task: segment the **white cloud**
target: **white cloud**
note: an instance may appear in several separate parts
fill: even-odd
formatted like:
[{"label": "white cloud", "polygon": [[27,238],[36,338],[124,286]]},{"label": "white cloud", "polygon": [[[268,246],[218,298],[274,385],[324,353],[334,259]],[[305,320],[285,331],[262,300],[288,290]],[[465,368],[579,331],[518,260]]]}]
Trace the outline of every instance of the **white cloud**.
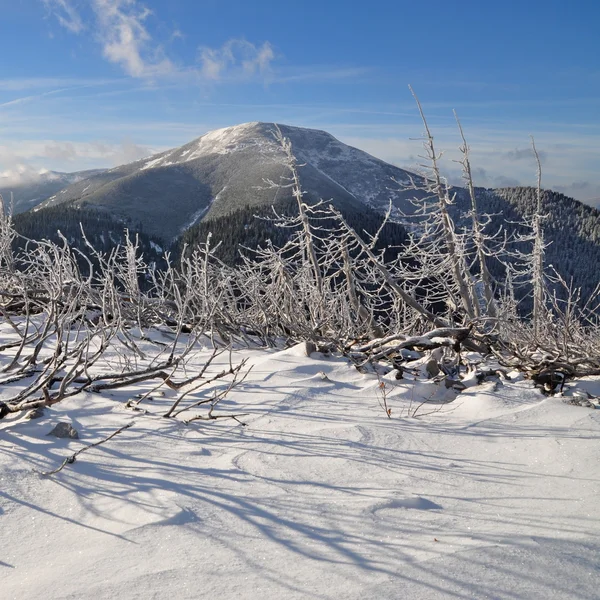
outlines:
[{"label": "white cloud", "polygon": [[133,77],[149,77],[168,73],[174,71],[174,65],[162,55],[162,49],[151,43],[152,39],[144,23],[147,18],[152,13],[149,9],[133,0],[93,0],[93,6],[96,16],[98,28],[98,38],[102,44],[103,54],[109,61],[121,66],[125,72]]},{"label": "white cloud", "polygon": [[[146,22],[153,12],[136,0],[88,0],[92,10],[92,20],[86,27],[92,31],[101,47],[103,56],[110,62],[120,66],[127,75],[137,78],[150,78],[172,76],[200,77],[201,81],[213,81],[250,80],[256,76],[267,77],[271,74],[271,64],[275,58],[274,50],[268,41],[259,46],[242,39],[231,39],[220,48],[200,47],[199,52],[199,67],[179,67],[166,57],[162,46],[153,39]],[[83,31],[84,23],[72,0],[43,0],[52,11],[62,26],[77,34]],[[174,29],[170,39],[183,37],[183,32]]]},{"label": "white cloud", "polygon": [[100,157],[101,155],[104,161],[108,161],[111,166],[117,166],[135,161],[165,149],[167,148],[155,148],[135,143],[130,138],[126,138],[118,144],[108,144],[100,142],[93,142],[90,144],[92,151],[96,151]]},{"label": "white cloud", "polygon": [[0,187],[5,188],[22,185],[28,182],[33,181],[38,178],[43,173],[48,171],[44,169],[40,169],[24,163],[16,163],[0,172]]},{"label": "white cloud", "polygon": [[[479,166],[472,166],[472,175],[475,186],[490,188],[512,187],[522,185],[521,181],[517,178],[511,177],[496,173],[492,173],[486,168]],[[464,176],[462,170],[458,168],[449,167],[445,164],[443,173],[447,176],[449,184],[459,186],[465,186]]]},{"label": "white cloud", "polygon": [[556,185],[553,189],[567,195],[581,200],[593,206],[600,207],[600,184],[587,181],[575,181],[573,182],[568,182],[564,184]]},{"label": "white cloud", "polygon": [[69,0],[43,0],[44,4],[53,12],[60,24],[62,26],[74,33],[79,33],[83,31],[84,25],[82,20],[78,12]]},{"label": "white cloud", "polygon": [[88,168],[113,167],[131,162],[166,149],[162,147],[152,147],[134,143],[131,139],[126,138],[118,142],[109,143],[101,141],[82,142],[61,140],[20,140],[7,145],[0,145],[0,185],[14,185],[29,180],[43,170],[76,171]]},{"label": "white cloud", "polygon": [[73,143],[69,142],[60,142],[62,143],[53,142],[53,143],[46,145],[44,149],[44,156],[50,159],[65,162],[74,160],[79,155]]},{"label": "white cloud", "polygon": [[[503,153],[502,157],[511,161],[526,161],[532,163],[534,162],[535,158],[532,147],[525,148],[515,148],[514,150],[510,150]],[[547,153],[543,150],[538,150],[538,154],[541,162],[543,163],[547,157]]]},{"label": "white cloud", "polygon": [[231,39],[220,48],[200,47],[199,52],[200,72],[203,78],[213,81],[244,78],[251,78],[256,75],[268,76],[275,56],[271,43],[267,42],[258,47],[244,39]]},{"label": "white cloud", "polygon": [[[102,48],[102,54],[108,61],[118,65],[131,77],[151,77],[172,72],[175,68],[172,62],[164,56],[161,46],[154,43],[145,23],[146,19],[152,14],[149,9],[135,0],[89,0],[93,13],[93,20],[89,25]],[[44,0],[45,4],[53,13],[63,27],[76,34],[81,33],[85,28],[82,18],[71,0]]]},{"label": "white cloud", "polygon": [[[542,186],[562,193],[593,205],[600,205],[600,187],[592,170],[600,158],[596,137],[576,139],[555,130],[536,134],[536,145],[543,158]],[[471,160],[475,184],[484,187],[501,187],[519,185],[532,186],[536,184],[536,168],[531,151],[527,146],[514,148],[514,141],[526,137],[521,131],[507,129],[498,131],[473,127],[468,136],[471,152]],[[408,170],[418,171],[422,149],[419,141],[411,139],[419,129],[419,123],[409,125],[370,125],[358,126],[325,125],[324,127],[346,143],[362,149],[379,158]],[[453,126],[437,125],[432,128],[438,151],[442,150],[444,155],[440,165],[449,182],[456,185],[463,185],[460,169],[454,161],[460,159],[458,148],[460,141]],[[589,157],[590,165],[586,165],[581,157]],[[380,132],[380,136],[366,135],[367,130],[370,134]]]}]

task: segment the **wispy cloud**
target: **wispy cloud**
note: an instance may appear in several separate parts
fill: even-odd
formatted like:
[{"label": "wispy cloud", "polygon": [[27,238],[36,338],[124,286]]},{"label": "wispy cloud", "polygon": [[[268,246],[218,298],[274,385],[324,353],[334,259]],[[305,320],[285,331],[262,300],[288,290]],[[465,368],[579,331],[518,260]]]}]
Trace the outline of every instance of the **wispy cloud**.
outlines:
[{"label": "wispy cloud", "polygon": [[[218,47],[204,45],[198,46],[197,59],[193,64],[184,64],[167,55],[164,45],[153,36],[152,25],[157,23],[157,16],[139,0],[88,0],[86,18],[78,10],[74,0],[43,0],[62,26],[74,34],[91,33],[101,49],[102,57],[118,66],[130,77],[151,80],[157,79],[200,84],[263,82],[267,83],[294,84],[345,82],[357,83],[374,74],[374,69],[367,67],[316,65],[276,67],[279,56],[270,41],[254,43],[243,38],[231,38]],[[174,29],[163,38],[167,47],[175,39],[185,39],[185,33],[178,29]]]},{"label": "wispy cloud", "polygon": [[275,73],[275,80],[280,83],[304,83],[327,82],[340,82],[347,81],[355,84],[367,76],[372,74],[373,70],[367,67],[346,67],[316,66],[302,67],[283,73]]},{"label": "wispy cloud", "polygon": [[73,33],[81,33],[84,28],[83,22],[78,12],[69,0],[43,0],[44,3],[49,10],[54,14],[61,26],[67,29]]},{"label": "wispy cloud", "polygon": [[63,93],[64,92],[72,90],[77,88],[62,88],[58,89],[52,90],[38,94],[14,98],[12,100],[0,103],[0,109],[19,105],[27,103],[45,97]]},{"label": "wispy cloud", "polygon": [[586,181],[574,181],[556,185],[554,189],[568,196],[575,197],[596,207],[600,206],[600,184],[584,180]]},{"label": "wispy cloud", "polygon": [[[600,159],[597,136],[574,136],[572,132],[553,129],[538,132],[536,144],[543,157],[542,185],[591,204],[600,205],[600,186],[591,174]],[[475,184],[484,187],[500,187],[518,185],[536,185],[536,171],[532,151],[527,146],[515,147],[514,141],[526,136],[519,129],[492,130],[471,125],[468,129],[467,137],[471,148],[471,159]],[[393,124],[321,124],[323,128],[330,131],[344,142],[362,149],[379,158],[409,170],[418,170],[422,149],[419,141],[415,140],[415,133],[420,130],[417,120],[411,123]],[[458,148],[460,141],[452,125],[436,124],[433,128],[437,148],[445,153],[441,165],[444,173],[452,184],[462,185],[461,173],[455,162],[461,157]]]},{"label": "wispy cloud", "polygon": [[135,0],[88,0],[92,10],[90,22],[86,23],[72,0],[43,0],[45,4],[58,20],[59,24],[75,34],[80,34],[86,29],[91,30],[102,49],[102,54],[108,61],[121,67],[127,75],[134,77],[151,77],[172,72],[175,68],[174,64],[165,56],[162,47],[153,40],[146,26],[146,21],[152,13],[147,7]]},{"label": "wispy cloud", "polygon": [[220,48],[200,47],[199,52],[200,73],[206,80],[217,81],[235,78],[251,78],[258,74],[264,77],[269,75],[271,71],[271,64],[275,57],[273,49],[269,42],[265,42],[261,46],[257,46],[243,39],[231,39]]},{"label": "wispy cloud", "polygon": [[0,90],[3,92],[8,92],[32,90],[48,88],[61,88],[83,86],[90,86],[111,84],[122,81],[118,79],[102,79],[63,77],[30,77],[28,78],[20,78],[0,79]]},{"label": "wispy cloud", "polygon": [[108,143],[101,140],[86,142],[67,140],[22,140],[11,143],[10,146],[0,145],[0,164],[3,168],[0,172],[0,185],[14,185],[27,180],[43,169],[75,171],[87,168],[110,167],[128,163],[150,155],[167,148],[137,144],[129,138],[124,138],[120,142]]},{"label": "wispy cloud", "polygon": [[[162,77],[185,77],[207,82],[244,81],[258,77],[267,78],[271,75],[271,65],[275,58],[275,52],[269,41],[256,45],[244,39],[230,39],[219,48],[201,46],[198,51],[198,64],[180,65],[167,57],[163,46],[153,38],[148,25],[153,14],[151,10],[136,0],[89,0],[92,10],[90,23],[85,23],[71,0],[44,0],[63,27],[76,34],[82,33],[84,29],[91,30],[100,46],[105,59],[119,66],[129,77],[150,79]],[[170,38],[183,38],[183,32],[174,29]]]},{"label": "wispy cloud", "polygon": [[0,187],[5,189],[10,187],[22,185],[38,178],[42,172],[43,172],[48,170],[37,168],[29,164],[21,163],[13,163],[10,167],[0,171]]},{"label": "wispy cloud", "polygon": [[[58,78],[39,78],[41,79],[7,80],[0,80],[0,94],[4,96],[7,91],[10,98],[10,92],[47,87],[57,85],[66,85],[69,87],[61,87],[44,91],[39,93],[22,96],[3,101],[0,101],[0,110],[17,106],[52,96],[60,96],[70,92],[76,91],[81,92],[82,89],[118,84],[124,81],[119,79],[113,80],[92,79]],[[2,84],[6,82],[6,87]]]},{"label": "wispy cloud", "polygon": [[[514,150],[510,150],[503,153],[501,157],[512,161],[523,161],[532,162],[535,160],[533,151],[531,147],[529,148],[515,148]],[[545,161],[547,157],[547,152],[543,150],[538,150],[538,154],[541,162]]]},{"label": "wispy cloud", "polygon": [[133,77],[145,77],[171,73],[175,68],[174,64],[164,56],[161,46],[152,43],[152,38],[145,25],[145,21],[152,13],[148,8],[132,0],[93,0],[93,6],[96,16],[98,31],[98,38],[101,44],[104,57],[111,62],[121,66],[126,73]]}]

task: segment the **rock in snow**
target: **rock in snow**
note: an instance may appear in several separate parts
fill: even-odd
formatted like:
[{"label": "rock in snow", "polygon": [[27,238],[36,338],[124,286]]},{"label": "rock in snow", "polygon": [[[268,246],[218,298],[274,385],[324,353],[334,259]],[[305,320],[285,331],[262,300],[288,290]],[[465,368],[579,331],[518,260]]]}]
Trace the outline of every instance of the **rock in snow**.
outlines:
[{"label": "rock in snow", "polygon": [[64,422],[60,422],[46,435],[53,436],[59,438],[63,438],[78,439],[79,435],[76,429],[73,428],[71,424]]}]

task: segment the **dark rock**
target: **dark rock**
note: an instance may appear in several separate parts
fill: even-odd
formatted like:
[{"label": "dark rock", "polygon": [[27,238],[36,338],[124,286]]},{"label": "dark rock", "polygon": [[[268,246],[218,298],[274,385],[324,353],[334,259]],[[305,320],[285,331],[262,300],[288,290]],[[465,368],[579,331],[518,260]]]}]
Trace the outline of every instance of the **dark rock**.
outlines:
[{"label": "dark rock", "polygon": [[429,377],[429,378],[433,378],[440,374],[441,370],[439,366],[437,361],[435,359],[431,359],[425,364],[425,369]]},{"label": "dark rock", "polygon": [[46,435],[59,438],[63,438],[78,439],[79,435],[77,431],[68,423],[64,422],[60,422],[54,427],[55,428]]},{"label": "dark rock", "polygon": [[30,420],[37,419],[42,417],[45,416],[46,411],[44,406],[38,406],[30,411],[27,416],[27,419]]}]

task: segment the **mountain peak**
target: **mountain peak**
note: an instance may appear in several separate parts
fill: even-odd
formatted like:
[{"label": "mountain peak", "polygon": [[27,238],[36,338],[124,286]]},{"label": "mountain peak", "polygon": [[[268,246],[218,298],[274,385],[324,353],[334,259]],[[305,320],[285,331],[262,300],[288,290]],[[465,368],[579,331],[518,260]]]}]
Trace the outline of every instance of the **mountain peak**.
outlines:
[{"label": "mountain peak", "polygon": [[[329,145],[337,145],[338,149],[345,146],[330,134],[324,131],[269,122],[262,122],[254,121],[226,127],[210,131],[190,142],[180,147],[165,151],[137,161],[143,170],[191,162],[208,155],[226,155],[239,152],[251,148],[265,156],[274,156],[281,153],[281,148],[274,136],[275,131],[278,126],[285,137],[291,138],[294,149],[301,153],[303,148],[324,148]],[[335,154],[341,154],[337,150]]]},{"label": "mountain peak", "polygon": [[285,152],[273,134],[278,126],[283,135],[291,140],[292,150],[300,165],[299,174],[309,201],[331,200],[340,207],[351,205],[358,209],[365,204],[372,208],[386,210],[390,198],[406,209],[404,198],[413,194],[393,187],[392,181],[408,181],[407,173],[360,150],[346,145],[325,131],[268,122],[253,121],[210,131],[182,146],[115,168],[71,185],[53,195],[39,206],[40,210],[65,203],[108,211],[125,222],[142,224],[144,231],[168,241],[200,220],[208,220],[230,214],[244,207],[264,207],[283,200],[290,192],[284,187],[276,191],[264,184],[266,180],[278,182],[289,175]]}]

